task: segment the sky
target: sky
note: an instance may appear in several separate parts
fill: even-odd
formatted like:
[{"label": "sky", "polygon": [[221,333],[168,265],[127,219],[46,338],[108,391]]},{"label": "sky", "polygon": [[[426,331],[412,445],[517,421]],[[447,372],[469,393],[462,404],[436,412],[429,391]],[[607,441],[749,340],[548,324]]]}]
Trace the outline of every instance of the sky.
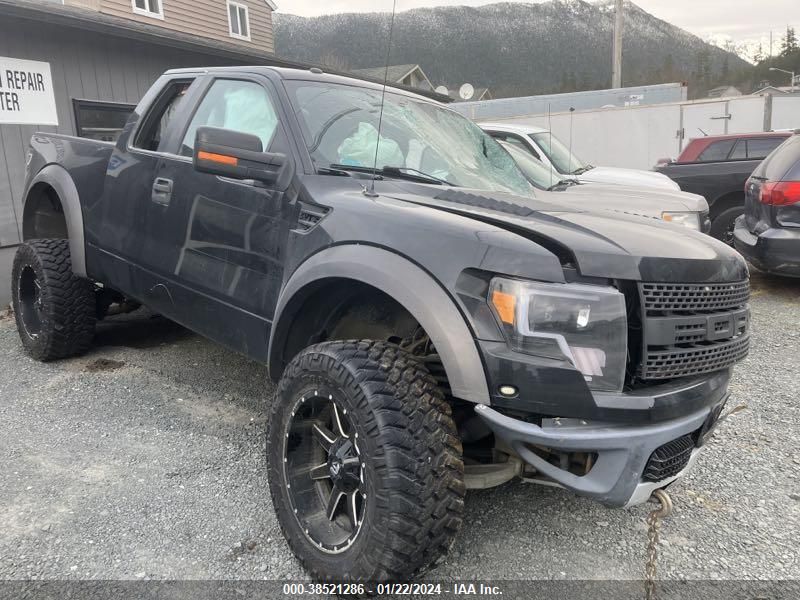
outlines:
[{"label": "sky", "polygon": [[[704,39],[714,39],[719,45],[727,39],[739,44],[768,43],[770,29],[774,30],[775,47],[774,52],[778,51],[780,37],[789,23],[800,28],[800,1],[796,0],[633,0],[642,8],[655,16],[693,33]],[[279,12],[308,16],[344,12],[361,12],[390,11],[393,0],[278,0]],[[397,0],[398,11],[421,7],[452,5],[469,5],[476,6],[496,2],[501,0]]]}]

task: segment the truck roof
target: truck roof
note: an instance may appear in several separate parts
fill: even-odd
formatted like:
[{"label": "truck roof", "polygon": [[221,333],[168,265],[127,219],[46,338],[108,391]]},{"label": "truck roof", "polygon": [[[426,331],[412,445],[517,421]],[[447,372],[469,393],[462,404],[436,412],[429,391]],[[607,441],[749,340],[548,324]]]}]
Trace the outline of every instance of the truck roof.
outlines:
[{"label": "truck roof", "polygon": [[[239,66],[171,69],[165,72],[169,75],[178,74],[217,73],[258,73],[265,74],[270,73],[278,75],[281,79],[288,80],[317,81],[350,85],[356,84],[360,87],[377,90],[383,90],[383,83],[372,81],[354,76],[349,76],[325,72],[318,68],[306,69],[300,69],[259,65],[252,66]],[[391,89],[392,93],[400,94],[429,102],[443,103],[432,97],[410,91],[404,86],[399,87],[390,83],[386,87]]]}]

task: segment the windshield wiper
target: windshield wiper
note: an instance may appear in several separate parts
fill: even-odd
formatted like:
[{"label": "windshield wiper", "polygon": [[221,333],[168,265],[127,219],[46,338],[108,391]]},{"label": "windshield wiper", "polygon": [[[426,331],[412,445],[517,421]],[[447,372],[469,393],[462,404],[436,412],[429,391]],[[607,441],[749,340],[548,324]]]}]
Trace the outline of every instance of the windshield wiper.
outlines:
[{"label": "windshield wiper", "polygon": [[[348,175],[352,172],[367,174],[373,174],[374,168],[357,165],[335,164],[336,163],[323,167],[318,167],[316,172],[324,172],[328,174],[339,175]],[[377,170],[378,179],[382,179],[380,176],[381,170]]]},{"label": "windshield wiper", "polygon": [[580,185],[580,182],[574,179],[564,179],[559,181],[555,184],[546,189],[549,191],[557,191],[562,188],[565,189],[574,185]]},{"label": "windshield wiper", "polygon": [[571,174],[575,175],[579,175],[584,173],[594,168],[594,166],[592,165],[587,165],[585,166],[577,169],[573,171],[572,172]]},{"label": "windshield wiper", "polygon": [[[391,177],[407,179],[412,181],[442,185],[452,185],[448,181],[412,168],[404,167],[399,167],[387,166],[374,171],[380,180],[383,175]],[[331,164],[331,165],[317,169],[318,172],[324,170],[331,174],[339,174],[349,172],[347,171],[368,174],[373,174],[373,168],[359,165]]]},{"label": "windshield wiper", "polygon": [[394,167],[388,166],[383,168],[380,172],[384,173],[391,176],[404,176],[431,183],[450,186],[452,185],[449,181],[413,168],[405,167]]},{"label": "windshield wiper", "polygon": [[350,173],[342,169],[331,166],[329,167],[317,167],[315,171],[319,174],[322,174],[340,176],[351,177]]}]

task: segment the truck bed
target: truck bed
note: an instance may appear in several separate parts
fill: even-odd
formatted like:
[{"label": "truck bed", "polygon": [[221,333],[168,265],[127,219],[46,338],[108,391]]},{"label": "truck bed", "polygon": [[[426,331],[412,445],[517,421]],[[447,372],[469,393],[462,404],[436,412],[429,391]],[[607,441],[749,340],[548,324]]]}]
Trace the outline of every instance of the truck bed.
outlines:
[{"label": "truck bed", "polygon": [[743,192],[745,182],[762,160],[744,160],[739,161],[704,162],[692,163],[673,163],[657,167],[656,171],[663,173],[678,183],[683,191],[704,195],[710,206],[719,198],[732,192]]},{"label": "truck bed", "polygon": [[[115,146],[113,142],[100,141],[59,134],[43,133],[35,133],[31,139],[29,153],[26,188],[30,186],[37,175],[45,168],[51,168],[56,165],[67,171],[75,186],[83,207],[102,196],[106,175]],[[120,163],[116,168],[120,168],[124,165]]]}]

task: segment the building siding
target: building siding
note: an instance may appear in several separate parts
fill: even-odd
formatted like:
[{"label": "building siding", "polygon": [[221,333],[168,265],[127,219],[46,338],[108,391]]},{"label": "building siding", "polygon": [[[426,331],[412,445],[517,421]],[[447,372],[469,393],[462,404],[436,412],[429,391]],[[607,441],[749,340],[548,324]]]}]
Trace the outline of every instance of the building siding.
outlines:
[{"label": "building siding", "polygon": [[[274,53],[272,12],[264,0],[235,0],[240,4],[247,5],[250,21],[250,41],[234,38],[229,35],[229,24],[226,0],[162,0],[164,19],[161,20],[132,12],[132,0],[99,0],[99,10],[104,13],[170,29],[235,44],[253,50]],[[86,2],[86,0],[71,0],[71,3]]]},{"label": "building siding", "polygon": [[72,99],[85,99],[136,104],[153,82],[167,69],[187,67],[232,65],[237,63],[211,54],[193,53],[145,42],[120,38],[37,22],[7,18],[0,20],[0,56],[49,62],[51,66],[59,126],[19,125],[0,125],[0,248],[20,242],[21,208],[27,146],[33,133],[40,131],[73,135],[76,131]]}]

